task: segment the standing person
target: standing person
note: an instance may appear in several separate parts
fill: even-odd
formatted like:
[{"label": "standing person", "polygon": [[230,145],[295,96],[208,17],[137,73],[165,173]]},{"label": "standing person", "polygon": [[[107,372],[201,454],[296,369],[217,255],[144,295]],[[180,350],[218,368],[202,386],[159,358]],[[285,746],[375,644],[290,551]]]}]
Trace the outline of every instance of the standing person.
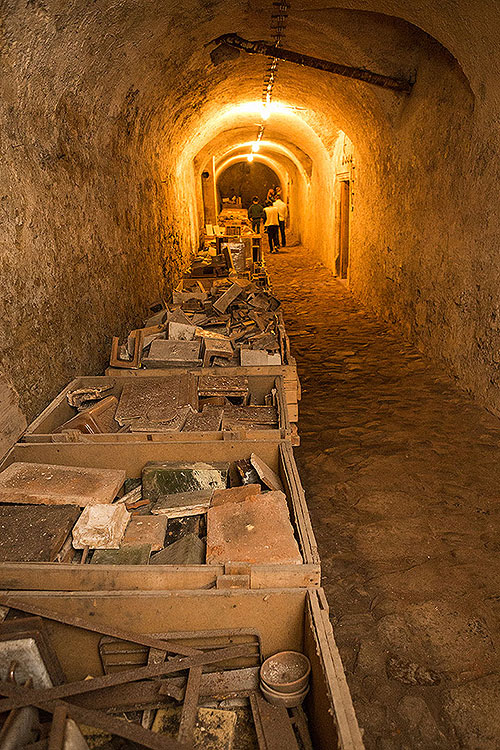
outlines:
[{"label": "standing person", "polygon": [[264,209],[265,217],[265,220],[264,228],[268,235],[268,238],[270,253],[277,253],[279,246],[279,226],[278,209],[269,202]]},{"label": "standing person", "polygon": [[282,200],[280,192],[277,196],[272,205],[278,209],[279,228],[281,237],[281,246],[286,248],[286,234],[285,229],[287,214],[287,208],[286,203]]},{"label": "standing person", "polygon": [[252,231],[255,233],[260,233],[260,228],[261,220],[265,219],[265,215],[264,210],[257,196],[252,199],[252,203],[248,209],[248,217],[252,223]]},{"label": "standing person", "polygon": [[275,187],[270,187],[267,194],[266,201],[266,206],[270,203],[272,204],[276,197],[275,191]]}]

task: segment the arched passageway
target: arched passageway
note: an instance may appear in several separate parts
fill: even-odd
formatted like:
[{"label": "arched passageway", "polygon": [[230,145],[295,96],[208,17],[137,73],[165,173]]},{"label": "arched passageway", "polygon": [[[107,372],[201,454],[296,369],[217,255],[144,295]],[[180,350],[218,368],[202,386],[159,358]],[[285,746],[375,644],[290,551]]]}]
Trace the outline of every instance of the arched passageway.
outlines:
[{"label": "arched passageway", "polygon": [[[254,162],[267,164],[287,186],[292,226],[308,258],[303,277],[317,265],[347,280],[349,293],[318,282],[324,299],[338,295],[346,306],[360,300],[365,312],[351,315],[360,327],[368,314],[378,332],[388,324],[453,377],[459,385],[493,413],[500,414],[498,282],[500,278],[498,209],[500,88],[498,82],[500,11],[496,0],[406,3],[401,0],[347,0],[340,6],[293,0],[287,12],[286,48],[412,81],[411,93],[400,93],[311,68],[281,62],[267,102],[268,60],[246,53],[215,66],[210,59],[211,41],[223,33],[240,32],[250,39],[271,38],[273,2],[230,3],[226,0],[141,3],[101,0],[91,3],[4,0],[2,12],[0,200],[3,288],[0,311],[1,369],[17,389],[25,415],[32,418],[76,373],[103,370],[111,336],[137,325],[147,303],[171,290],[196,248],[209,206],[204,192],[224,171],[254,153]],[[431,739],[435,746],[476,748],[460,717],[461,701],[481,703],[483,718],[499,683],[478,684],[478,698],[467,694],[466,681],[477,676],[471,663],[463,673],[442,671],[455,700],[447,731],[440,725]],[[407,669],[388,676],[406,700],[396,704],[408,723],[431,722],[421,694],[433,686],[418,668],[425,662],[425,642],[420,664],[404,654],[394,655]],[[386,726],[394,720],[373,710],[368,741],[378,750],[407,747]],[[355,603],[366,594],[361,573],[350,598],[352,624],[362,630],[369,614]],[[347,665],[366,664],[381,663],[372,642],[364,649],[343,654]],[[478,614],[469,627],[489,641],[486,658],[496,681],[485,614]],[[312,282],[306,290],[298,270],[294,293],[299,305],[316,300]],[[494,749],[490,724],[477,728],[477,748]],[[357,700],[370,702],[379,685],[367,678]],[[451,525],[439,531],[457,541],[457,556],[469,554]],[[466,430],[487,451],[496,449],[490,436]],[[321,397],[333,401],[337,376],[330,366],[328,394]],[[488,527],[474,544],[496,545]],[[419,609],[422,632],[436,613]],[[494,513],[493,503],[477,504],[477,514]],[[337,486],[330,502],[342,502],[342,488]],[[475,453],[478,471],[492,468]],[[387,634],[402,623],[386,620]],[[405,538],[412,545],[410,513]],[[340,336],[350,322],[339,317]],[[450,447],[437,441],[436,453]],[[427,428],[432,442],[431,408]],[[397,631],[403,644],[407,629]],[[217,199],[212,189],[214,219]]]}]

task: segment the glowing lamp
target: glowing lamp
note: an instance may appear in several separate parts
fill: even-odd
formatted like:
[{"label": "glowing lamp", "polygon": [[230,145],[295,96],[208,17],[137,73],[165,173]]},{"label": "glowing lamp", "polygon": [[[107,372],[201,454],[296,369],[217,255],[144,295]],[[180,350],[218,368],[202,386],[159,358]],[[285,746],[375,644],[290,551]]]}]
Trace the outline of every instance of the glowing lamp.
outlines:
[{"label": "glowing lamp", "polygon": [[258,152],[260,148],[260,144],[258,142],[254,142],[252,146],[252,152],[256,153]]},{"label": "glowing lamp", "polygon": [[248,162],[253,162],[254,158],[254,155],[252,154],[248,154],[247,157],[246,156]]}]

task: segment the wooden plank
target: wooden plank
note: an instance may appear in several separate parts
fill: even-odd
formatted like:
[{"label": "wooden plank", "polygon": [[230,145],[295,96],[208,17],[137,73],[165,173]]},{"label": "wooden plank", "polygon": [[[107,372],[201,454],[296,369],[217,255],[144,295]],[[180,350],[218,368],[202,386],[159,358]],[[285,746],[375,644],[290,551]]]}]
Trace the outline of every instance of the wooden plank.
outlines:
[{"label": "wooden plank", "polygon": [[289,493],[292,501],[292,505],[295,515],[295,524],[300,536],[301,542],[301,548],[303,552],[305,562],[320,564],[320,560],[316,542],[303,489],[296,464],[293,455],[293,450],[290,444],[284,441],[280,445],[280,451],[286,476],[291,485]]},{"label": "wooden plank", "polygon": [[[118,591],[137,591],[210,589],[215,586],[217,579],[225,574],[224,566],[218,565],[179,566],[175,565],[140,566],[78,566],[61,563],[3,563],[0,567],[0,590],[86,591],[114,589]],[[249,565],[250,585],[252,589],[275,588],[306,588],[320,586],[320,565],[315,563],[300,565]]]},{"label": "wooden plank", "polygon": [[[335,640],[329,616],[328,606],[322,590],[308,591],[308,612],[312,629],[312,635],[316,643],[315,651],[319,657],[324,674],[325,682],[329,695],[325,696],[329,704],[333,706],[337,727],[339,747],[343,750],[364,750],[364,746],[341,659]],[[314,655],[310,651],[309,658]]]}]

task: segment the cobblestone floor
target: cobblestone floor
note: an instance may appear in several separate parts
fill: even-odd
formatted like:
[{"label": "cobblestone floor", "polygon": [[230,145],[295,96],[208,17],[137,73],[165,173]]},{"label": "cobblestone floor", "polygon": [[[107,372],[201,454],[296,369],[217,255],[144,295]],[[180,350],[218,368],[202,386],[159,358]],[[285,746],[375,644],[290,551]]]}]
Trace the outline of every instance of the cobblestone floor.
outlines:
[{"label": "cobblestone floor", "polygon": [[322,559],[323,583],[331,609],[331,617],[367,750],[439,749],[496,750],[500,747],[499,610],[500,578],[498,522],[500,494],[500,421],[479,407],[399,335],[356,303],[349,292],[299,246],[267,257],[273,285],[282,303],[303,389],[300,416],[301,446],[295,450]]}]

